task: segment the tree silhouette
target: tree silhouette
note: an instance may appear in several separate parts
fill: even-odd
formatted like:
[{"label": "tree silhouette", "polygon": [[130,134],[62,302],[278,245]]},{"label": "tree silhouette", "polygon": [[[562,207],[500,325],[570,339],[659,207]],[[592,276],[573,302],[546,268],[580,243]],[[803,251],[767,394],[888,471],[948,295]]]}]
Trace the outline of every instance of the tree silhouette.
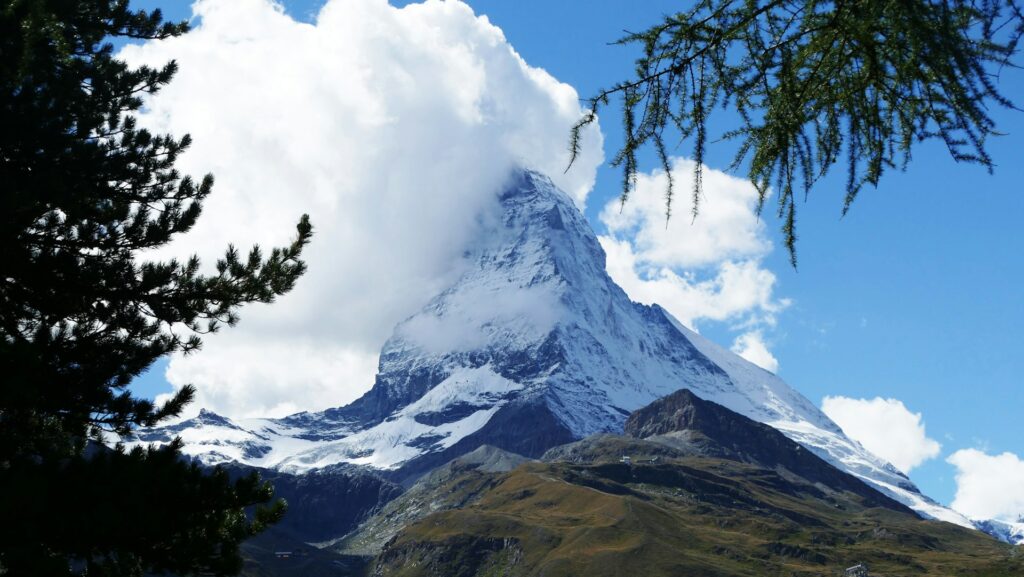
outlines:
[{"label": "tree silhouette", "polygon": [[164,23],[160,11],[131,11],[126,0],[8,0],[0,4],[0,367],[4,380],[0,393],[0,572],[10,575],[138,575],[145,571],[236,573],[242,567],[237,545],[283,515],[284,502],[269,504],[271,488],[254,476],[232,481],[223,471],[205,471],[181,458],[179,442],[156,449],[107,448],[103,443],[175,415],[194,397],[193,387],[185,386],[161,407],[131,394],[127,385],[165,354],[198,350],[201,335],[235,323],[240,304],[271,301],[290,290],[306,268],[299,256],[312,235],[308,217],[302,216],[294,242],[265,254],[256,246],[245,255],[230,246],[212,274],[203,274],[197,257],[161,262],[144,261],[139,253],[164,245],[193,227],[214,181],[209,174],[197,181],[176,171],[175,162],[191,141],[140,130],[130,113],[142,107],[142,96],[155,93],[175,75],[174,61],[158,69],[131,68],[114,57],[110,38],[161,39],[186,33],[186,23]]}]

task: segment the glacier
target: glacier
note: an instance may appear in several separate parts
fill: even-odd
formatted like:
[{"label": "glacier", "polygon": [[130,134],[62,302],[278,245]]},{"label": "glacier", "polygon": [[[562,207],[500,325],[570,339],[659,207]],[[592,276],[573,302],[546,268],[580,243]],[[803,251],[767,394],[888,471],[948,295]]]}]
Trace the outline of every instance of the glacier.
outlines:
[{"label": "glacier", "polygon": [[815,405],[775,375],[722,348],[682,325],[661,307],[633,303],[606,273],[605,255],[591,227],[570,198],[539,172],[514,171],[500,196],[491,226],[463,255],[464,274],[457,281],[397,326],[381,350],[378,373],[371,390],[350,405],[275,419],[231,419],[205,411],[178,424],[139,431],[127,444],[165,443],[180,436],[185,453],[209,465],[232,462],[298,474],[338,464],[372,467],[406,482],[451,459],[488,444],[528,456],[537,456],[551,447],[596,433],[621,431],[629,413],[681,388],[773,427],[837,467],[860,478],[924,516],[974,528],[986,528],[924,496],[904,474],[851,439]]}]

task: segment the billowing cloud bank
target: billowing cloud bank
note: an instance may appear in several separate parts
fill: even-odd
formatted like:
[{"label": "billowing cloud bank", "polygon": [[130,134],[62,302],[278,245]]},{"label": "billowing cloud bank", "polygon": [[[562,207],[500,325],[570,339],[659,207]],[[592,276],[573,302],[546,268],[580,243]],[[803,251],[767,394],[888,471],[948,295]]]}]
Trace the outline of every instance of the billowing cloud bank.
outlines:
[{"label": "billowing cloud bank", "polygon": [[965,449],[954,452],[946,461],[956,467],[957,492],[951,507],[974,519],[997,519],[1010,522],[1024,522],[1024,460],[1009,451],[998,455],[991,455],[976,449]]},{"label": "billowing cloud bank", "polygon": [[937,456],[941,449],[941,444],[927,436],[921,413],[910,412],[901,400],[877,398],[871,399],[857,399],[839,396],[825,397],[822,403],[822,411],[841,427],[849,437],[859,442],[868,450],[891,463],[903,472],[908,472],[924,462]]},{"label": "billowing cloud bank", "polygon": [[692,161],[678,158],[672,161],[673,176],[677,185],[672,218],[666,221],[665,200],[667,177],[662,170],[639,175],[635,188],[625,205],[614,199],[604,207],[600,217],[609,233],[599,238],[608,256],[608,271],[616,282],[637,302],[660,304],[687,326],[698,328],[701,321],[722,321],[743,332],[732,346],[734,352],[774,373],[779,363],[769,351],[763,336],[763,327],[774,327],[777,314],[789,305],[789,301],[773,295],[777,277],[764,266],[762,260],[773,249],[763,224],[756,214],[757,192],[749,181],[706,167],[703,171],[703,193],[697,218],[691,218],[692,196],[688,193],[695,165]]},{"label": "billowing cloud bank", "polygon": [[201,0],[194,5],[197,27],[184,37],[124,48],[122,56],[133,65],[178,60],[180,72],[140,117],[141,124],[157,132],[192,133],[194,145],[178,164],[185,174],[215,173],[216,184],[197,229],[157,256],[199,254],[210,265],[229,243],[279,245],[291,238],[300,214],[310,213],[317,234],[306,255],[310,270],[293,292],[272,305],[247,307],[238,326],[208,338],[201,354],[172,359],[167,374],[173,385],[196,384],[201,394],[197,405],[234,415],[277,415],[344,404],[365,391],[372,382],[378,349],[395,323],[415,310],[457,274],[452,265],[494,203],[494,195],[514,163],[547,172],[582,205],[602,159],[601,138],[596,128],[586,137],[583,158],[565,175],[567,131],[581,113],[576,90],[521,60],[499,30],[462,3],[431,1],[398,9],[381,0],[331,0],[312,24],[298,23],[270,0]]}]

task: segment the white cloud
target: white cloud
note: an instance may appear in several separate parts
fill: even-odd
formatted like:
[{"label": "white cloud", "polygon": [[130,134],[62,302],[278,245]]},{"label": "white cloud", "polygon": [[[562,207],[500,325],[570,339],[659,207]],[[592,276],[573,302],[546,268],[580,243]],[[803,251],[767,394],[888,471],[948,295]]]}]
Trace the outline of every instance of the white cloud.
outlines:
[{"label": "white cloud", "polygon": [[184,37],[126,47],[121,55],[133,65],[177,60],[181,71],[140,116],[140,124],[157,132],[191,133],[195,144],[178,162],[186,174],[214,173],[218,181],[195,230],[155,256],[198,254],[210,265],[228,243],[279,245],[291,238],[300,214],[310,213],[316,235],[306,254],[310,270],[293,291],[272,305],[247,307],[238,326],[207,339],[202,353],[172,360],[166,376],[177,386],[190,382],[199,385],[199,405],[240,416],[339,406],[355,398],[372,384],[377,351],[395,324],[418,308],[458,273],[459,254],[478,231],[512,165],[521,164],[545,172],[583,205],[602,157],[600,133],[596,128],[587,136],[582,160],[565,175],[567,129],[581,114],[576,90],[525,64],[500,31],[461,2],[430,1],[397,9],[380,0],[331,0],[312,24],[298,23],[270,0],[201,0],[194,5],[198,26]]},{"label": "white cloud", "polygon": [[610,275],[636,301],[649,304],[657,302],[687,326],[695,327],[702,321],[725,321],[747,332],[739,337],[734,348],[747,351],[748,359],[774,371],[778,369],[778,363],[768,350],[759,330],[775,325],[776,315],[789,305],[791,301],[774,296],[776,276],[763,266],[762,259],[773,249],[763,223],[756,214],[757,192],[749,182],[707,167],[703,169],[703,194],[696,219],[690,216],[693,204],[687,185],[692,181],[695,162],[677,158],[672,160],[672,172],[677,185],[672,218],[666,222],[664,198],[668,176],[661,170],[639,175],[635,189],[625,204],[615,200],[605,206],[600,216],[609,233],[599,238],[608,256],[607,267]]},{"label": "white cloud", "polygon": [[212,347],[190,357],[184,363],[179,359],[169,364],[166,374],[169,381],[176,384],[193,383],[200,393],[200,401],[191,411],[197,411],[200,405],[231,414],[245,414],[251,416],[282,416],[308,409],[322,402],[331,403],[331,399],[355,395],[363,391],[376,369],[376,351],[363,350],[351,345],[339,345],[298,334],[290,338],[270,339],[243,330],[232,338],[216,338]]},{"label": "white cloud", "polygon": [[771,372],[777,372],[779,362],[769,350],[767,345],[764,340],[763,334],[759,331],[751,331],[738,336],[735,340],[731,349],[735,353],[747,360]]},{"label": "white cloud", "polygon": [[839,396],[828,396],[822,400],[822,411],[840,426],[849,437],[859,442],[872,453],[886,460],[905,473],[939,454],[942,444],[927,436],[921,414],[910,412],[901,400],[877,398],[871,399],[857,399]]},{"label": "white cloud", "polygon": [[775,278],[773,273],[761,267],[759,262],[750,260],[738,262],[726,261],[719,264],[710,277],[701,275],[699,271],[677,271],[671,268],[650,266],[642,262],[629,241],[602,235],[599,239],[607,255],[607,271],[633,300],[648,304],[658,303],[685,324],[692,327],[699,320],[729,321],[751,316],[768,324],[773,324],[775,314],[788,306],[788,301],[775,299],[773,293]]},{"label": "white cloud", "polygon": [[714,266],[725,260],[746,260],[764,256],[773,248],[766,236],[764,223],[758,219],[755,210],[758,197],[756,190],[749,181],[706,167],[702,174],[703,190],[697,218],[691,217],[693,202],[689,189],[696,164],[690,159],[674,158],[671,165],[676,188],[673,202],[673,217],[666,222],[665,199],[667,176],[663,170],[638,175],[636,186],[625,204],[614,199],[605,206],[600,218],[612,234],[631,234],[635,252],[646,262],[671,267],[687,267]]},{"label": "white cloud", "polygon": [[1024,460],[1012,453],[1007,452],[997,455],[991,455],[977,449],[965,449],[954,452],[946,461],[957,468],[956,480],[957,489],[952,508],[973,519],[997,519],[1010,522],[1015,522],[1024,517]]}]

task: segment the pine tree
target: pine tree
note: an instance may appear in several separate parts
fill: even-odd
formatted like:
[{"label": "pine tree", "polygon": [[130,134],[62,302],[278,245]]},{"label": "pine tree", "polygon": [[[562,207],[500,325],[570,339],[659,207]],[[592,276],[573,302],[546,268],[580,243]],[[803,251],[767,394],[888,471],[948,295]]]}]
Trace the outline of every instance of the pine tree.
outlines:
[{"label": "pine tree", "polygon": [[674,191],[666,140],[690,140],[697,167],[692,189],[694,217],[698,213],[701,194],[701,168],[708,139],[708,118],[716,107],[733,108],[739,119],[738,126],[721,136],[739,143],[732,170],[744,166],[760,197],[759,214],[773,186],[791,263],[796,266],[796,200],[841,161],[847,165],[844,215],[865,185],[877,186],[886,169],[906,168],[914,144],[930,139],[942,140],[954,160],[994,167],[985,141],[998,133],[990,109],[1014,106],[998,89],[998,73],[1011,64],[1024,29],[1024,15],[1016,0],[695,0],[689,9],[669,16],[645,31],[627,34],[619,43],[641,45],[643,54],[636,62],[635,77],[620,82],[589,99],[589,110],[572,130],[570,146],[574,160],[580,150],[581,129],[596,120],[599,109],[615,98],[621,99],[624,143],[613,162],[623,170],[622,201],[626,201],[638,173],[637,151],[651,145],[668,177],[665,212],[670,218]]},{"label": "pine tree", "polygon": [[0,575],[139,575],[144,571],[236,573],[240,568],[239,543],[282,516],[283,502],[271,503],[271,488],[254,476],[232,480],[222,471],[206,471],[182,459],[178,442],[158,449],[107,449],[102,443],[178,414],[195,393],[188,385],[161,407],[132,395],[127,385],[165,354],[198,350],[201,335],[235,323],[240,304],[269,301],[290,290],[306,268],[299,255],[312,234],[307,216],[301,217],[295,242],[265,254],[256,246],[245,255],[230,246],[212,274],[202,274],[198,258],[150,263],[139,252],[161,246],[193,227],[214,181],[208,175],[197,181],[173,168],[191,141],[138,129],[131,113],[173,78],[177,66],[131,68],[114,57],[110,38],[161,39],[186,33],[186,23],[164,23],[160,12],[131,11],[126,0],[2,0],[0,8],[0,366]]}]

